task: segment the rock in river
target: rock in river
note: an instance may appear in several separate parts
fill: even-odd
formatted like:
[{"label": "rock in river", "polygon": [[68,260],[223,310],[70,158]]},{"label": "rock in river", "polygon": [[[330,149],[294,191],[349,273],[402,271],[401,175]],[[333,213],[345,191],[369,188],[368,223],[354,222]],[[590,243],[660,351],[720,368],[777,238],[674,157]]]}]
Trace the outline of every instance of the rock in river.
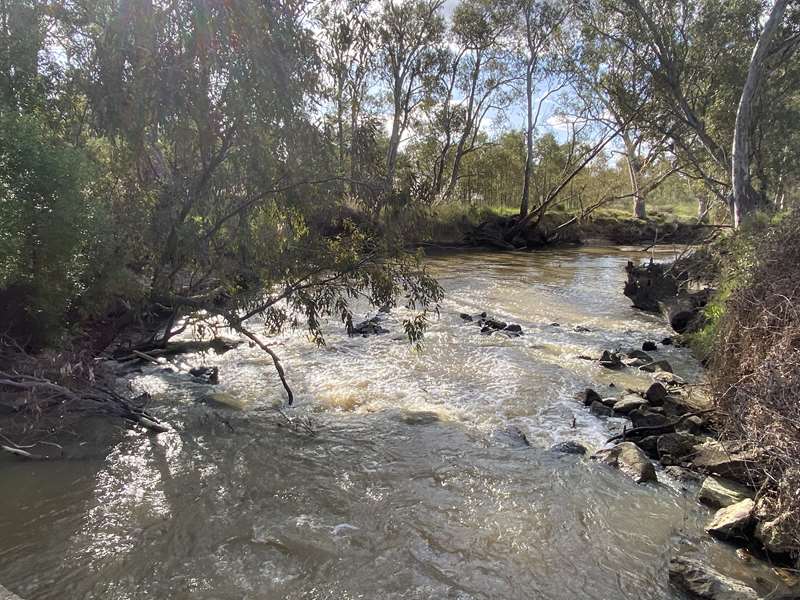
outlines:
[{"label": "rock in river", "polygon": [[685,591],[693,598],[699,598],[707,600],[758,600],[758,594],[751,588],[722,574],[698,560],[685,557],[676,557],[670,560],[669,571],[669,578],[671,583]]},{"label": "rock in river", "polygon": [[655,342],[651,341],[645,341],[642,345],[642,350],[646,352],[656,351],[657,350],[657,346]]},{"label": "rock in river", "polygon": [[572,441],[566,441],[554,445],[550,449],[551,451],[568,454],[573,454],[584,455],[589,452],[588,448],[580,442]]},{"label": "rock in river", "polygon": [[219,371],[218,367],[196,367],[189,370],[190,375],[200,382],[206,384],[215,385],[219,383]]},{"label": "rock in river", "polygon": [[615,370],[625,367],[621,359],[617,353],[606,350],[603,352],[599,361],[600,365],[606,368]]},{"label": "rock in river", "polygon": [[586,388],[583,394],[583,402],[585,406],[591,406],[592,403],[596,401],[599,402],[601,401],[601,396],[594,390],[590,388]]},{"label": "rock in river", "polygon": [[612,448],[599,451],[592,457],[618,469],[638,483],[653,481],[657,481],[655,468],[643,451],[631,442],[623,442]]},{"label": "rock in river", "polygon": [[712,476],[707,476],[703,482],[698,497],[699,501],[713,508],[719,508],[726,507],[739,502],[748,498],[753,498],[754,494],[751,489],[732,481]]},{"label": "rock in river", "polygon": [[645,393],[645,397],[648,401],[648,402],[654,406],[659,406],[663,404],[668,395],[666,388],[660,382],[653,382]]},{"label": "rock in river", "polygon": [[613,408],[616,413],[627,414],[636,409],[642,408],[647,406],[647,401],[638,395],[632,394],[627,394],[620,399],[614,404]]},{"label": "rock in river", "polygon": [[614,415],[613,409],[607,406],[599,401],[593,401],[590,407],[590,412],[596,416],[601,417],[610,417]]},{"label": "rock in river", "polygon": [[664,465],[673,465],[680,464],[686,457],[691,457],[694,447],[699,441],[697,437],[687,432],[676,432],[662,435],[658,438],[657,447],[659,458]]},{"label": "rock in river", "polygon": [[732,539],[746,537],[750,529],[754,522],[753,514],[755,506],[752,499],[747,498],[737,503],[721,509],[716,512],[712,521],[706,528],[707,532],[717,537],[724,539]]},{"label": "rock in river", "polygon": [[643,365],[639,367],[640,370],[646,372],[655,372],[659,371],[671,373],[673,372],[672,366],[668,361],[664,360],[659,360],[657,361],[651,362]]},{"label": "rock in river", "polygon": [[390,331],[380,326],[380,320],[377,316],[348,328],[348,335],[352,336],[359,335],[366,337],[370,335],[376,335],[388,333]]}]

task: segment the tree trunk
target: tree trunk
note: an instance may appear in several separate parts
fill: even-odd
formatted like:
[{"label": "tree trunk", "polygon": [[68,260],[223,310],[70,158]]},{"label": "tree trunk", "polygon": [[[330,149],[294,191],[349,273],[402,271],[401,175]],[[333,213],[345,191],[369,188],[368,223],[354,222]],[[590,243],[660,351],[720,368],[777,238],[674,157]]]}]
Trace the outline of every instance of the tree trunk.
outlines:
[{"label": "tree trunk", "polygon": [[642,192],[640,182],[640,173],[641,167],[637,155],[635,146],[630,139],[627,133],[624,133],[623,137],[626,150],[626,157],[633,198],[633,217],[639,219],[646,219],[646,206],[644,194]]},{"label": "tree trunk", "polygon": [[526,71],[526,99],[527,103],[526,122],[526,156],[522,195],[520,207],[520,217],[525,218],[529,211],[530,185],[533,167],[533,92],[533,61],[529,60]]},{"label": "tree trunk", "polygon": [[753,104],[766,70],[765,64],[773,37],[783,18],[788,0],[776,0],[753,52],[746,79],[740,99],[736,116],[732,154],[731,174],[733,190],[733,207],[734,227],[739,228],[742,222],[757,206],[757,195],[752,186],[750,173],[751,137],[753,125]]}]

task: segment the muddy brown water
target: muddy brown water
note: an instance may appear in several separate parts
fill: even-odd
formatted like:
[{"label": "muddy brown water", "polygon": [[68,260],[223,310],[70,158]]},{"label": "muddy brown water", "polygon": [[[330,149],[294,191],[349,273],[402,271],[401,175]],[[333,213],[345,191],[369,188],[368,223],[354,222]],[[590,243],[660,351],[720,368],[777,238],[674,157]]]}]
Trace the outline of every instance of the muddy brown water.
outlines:
[{"label": "muddy brown water", "polygon": [[[626,422],[592,417],[574,397],[589,384],[609,396],[627,386],[643,388],[650,381],[643,374],[610,372],[576,356],[663,339],[668,333],[661,320],[632,309],[621,293],[626,260],[644,256],[629,250],[596,248],[513,254],[464,253],[431,257],[429,265],[447,291],[440,319],[432,324],[420,353],[402,341],[402,309],[387,316],[384,325],[393,333],[371,338],[347,338],[340,323],[326,325],[327,346],[316,349],[301,331],[274,339],[299,399],[288,414],[310,416],[318,433],[311,438],[278,427],[274,407],[283,396],[267,359],[247,344],[222,356],[176,358],[177,368],[202,362],[220,367],[221,384],[212,388],[190,382],[188,376],[149,366],[131,378],[131,386],[155,394],[153,410],[177,429],[155,437],[127,431],[107,450],[79,459],[40,464],[6,460],[0,464],[0,583],[26,599],[428,599],[669,599],[682,597],[668,585],[667,562],[675,552],[697,551],[724,573],[753,578],[729,547],[702,534],[711,513],[696,504],[693,493],[660,472],[660,484],[640,485],[587,458],[553,453],[547,448],[560,441],[577,440],[597,449]],[[524,337],[485,336],[457,315],[483,311],[523,327]],[[660,346],[656,353],[690,381],[700,377],[700,368],[685,349]],[[199,400],[211,391],[246,406],[240,411]],[[503,432],[511,424],[527,434],[530,449]]]}]

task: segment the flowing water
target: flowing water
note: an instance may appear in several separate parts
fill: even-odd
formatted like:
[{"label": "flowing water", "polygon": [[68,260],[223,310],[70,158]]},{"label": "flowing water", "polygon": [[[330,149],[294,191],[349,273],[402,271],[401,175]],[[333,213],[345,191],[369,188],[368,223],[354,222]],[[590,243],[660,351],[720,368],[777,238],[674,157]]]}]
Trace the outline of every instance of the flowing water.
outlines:
[{"label": "flowing water", "polygon": [[[678,598],[667,582],[667,561],[674,552],[691,546],[727,573],[738,569],[731,549],[701,534],[710,514],[663,472],[659,484],[637,485],[620,473],[586,458],[549,451],[551,444],[574,439],[598,449],[625,421],[593,417],[574,397],[588,385],[610,396],[627,386],[645,388],[647,377],[605,370],[578,355],[598,355],[604,349],[639,347],[645,339],[659,340],[668,333],[659,319],[633,310],[621,293],[626,260],[643,255],[612,249],[580,249],[521,254],[465,253],[430,258],[429,265],[447,292],[439,320],[432,324],[420,353],[402,340],[401,309],[384,318],[390,335],[348,338],[339,322],[326,325],[326,346],[316,349],[301,331],[271,340],[284,361],[298,399],[288,416],[309,416],[317,433],[311,437],[282,428],[274,407],[283,397],[268,359],[246,344],[224,355],[184,357],[175,361],[219,365],[221,384],[212,391],[246,406],[238,411],[201,400],[212,388],[154,366],[132,377],[131,385],[156,396],[151,409],[177,429],[155,437],[128,431],[103,455],[50,463],[3,462],[0,471],[0,582],[27,599],[327,599],[528,598],[559,599]],[[484,312],[524,327],[523,337],[486,336],[458,314]],[[678,374],[693,380],[700,370],[686,350],[660,345],[657,357],[669,359]],[[505,431],[516,425],[530,439],[530,449]]]}]

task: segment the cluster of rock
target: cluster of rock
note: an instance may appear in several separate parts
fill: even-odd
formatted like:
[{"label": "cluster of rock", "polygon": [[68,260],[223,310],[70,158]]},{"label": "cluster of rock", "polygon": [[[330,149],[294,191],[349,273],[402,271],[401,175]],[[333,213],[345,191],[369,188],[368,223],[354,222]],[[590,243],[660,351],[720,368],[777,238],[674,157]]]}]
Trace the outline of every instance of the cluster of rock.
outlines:
[{"label": "cluster of rock", "polygon": [[376,316],[355,325],[348,326],[347,332],[349,336],[358,336],[367,337],[371,335],[378,335],[388,333],[390,331],[381,325],[381,317],[377,314]]},{"label": "cluster of rock", "polygon": [[[765,519],[766,509],[756,497],[755,487],[760,482],[752,480],[757,457],[748,451],[724,445],[713,436],[704,419],[682,396],[680,384],[655,381],[644,393],[628,392],[618,397],[604,398],[593,389],[586,389],[581,399],[594,415],[630,418],[632,426],[610,440],[619,442],[616,446],[598,451],[592,458],[616,468],[638,483],[658,481],[653,461],[660,463],[669,474],[679,479],[701,481],[696,500],[716,511],[706,527],[707,533],[724,541],[764,552],[773,557],[787,557],[792,549],[792,540],[784,523]],[[756,592],[740,583],[725,577],[700,561],[680,556],[670,563],[670,578],[677,585],[696,597],[717,599],[730,598],[758,598]]]},{"label": "cluster of rock", "polygon": [[[624,352],[605,350],[598,360],[599,364],[605,368],[613,370],[620,370],[626,368],[636,368],[641,371],[650,373],[659,372],[673,373],[673,369],[671,365],[667,360],[662,359],[658,359],[647,353],[657,350],[657,345],[651,341],[645,341],[641,350],[637,349],[630,349]],[[661,344],[668,345],[672,343],[671,338],[665,338]]]},{"label": "cluster of rock", "polygon": [[466,313],[461,313],[460,318],[467,322],[476,324],[480,328],[480,332],[485,335],[490,335],[494,333],[501,333],[510,337],[517,337],[523,335],[523,331],[521,326],[517,324],[507,323],[501,320],[489,317],[485,311],[477,315],[470,315]]}]

